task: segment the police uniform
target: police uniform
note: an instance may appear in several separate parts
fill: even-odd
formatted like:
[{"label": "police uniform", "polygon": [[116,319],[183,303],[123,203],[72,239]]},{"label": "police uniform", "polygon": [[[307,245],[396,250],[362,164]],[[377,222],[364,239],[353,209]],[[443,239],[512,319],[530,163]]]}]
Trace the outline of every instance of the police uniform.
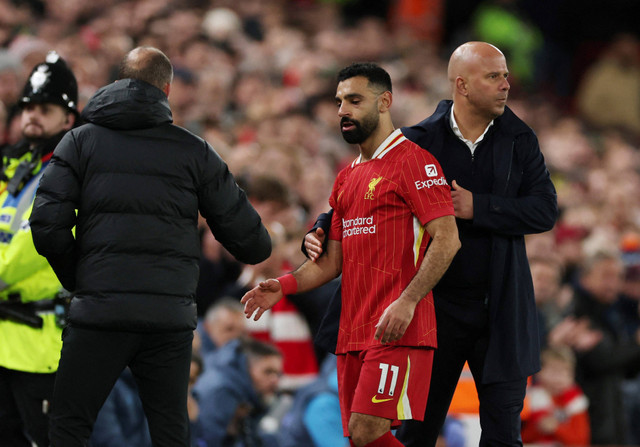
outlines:
[{"label": "police uniform", "polygon": [[[61,323],[63,302],[56,298],[61,291],[61,285],[46,259],[37,253],[33,243],[29,221],[36,189],[53,150],[66,131],[37,144],[22,141],[8,150],[3,158],[0,193],[0,444],[18,447],[36,445],[43,447],[48,446],[48,414],[61,348]],[[60,105],[77,115],[77,84],[74,76],[65,63],[56,53],[50,52],[45,61],[34,68],[26,85],[20,103],[21,107],[31,103],[51,103]]]}]

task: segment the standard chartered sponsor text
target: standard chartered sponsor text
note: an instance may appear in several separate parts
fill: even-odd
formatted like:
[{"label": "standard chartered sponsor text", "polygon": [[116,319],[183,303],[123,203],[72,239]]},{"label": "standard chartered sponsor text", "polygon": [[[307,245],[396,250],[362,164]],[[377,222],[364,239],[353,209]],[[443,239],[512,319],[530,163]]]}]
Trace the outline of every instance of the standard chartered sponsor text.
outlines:
[{"label": "standard chartered sponsor text", "polygon": [[369,216],[367,217],[359,217],[351,219],[343,219],[343,239],[350,236],[362,234],[376,234],[376,227],[373,216]]}]

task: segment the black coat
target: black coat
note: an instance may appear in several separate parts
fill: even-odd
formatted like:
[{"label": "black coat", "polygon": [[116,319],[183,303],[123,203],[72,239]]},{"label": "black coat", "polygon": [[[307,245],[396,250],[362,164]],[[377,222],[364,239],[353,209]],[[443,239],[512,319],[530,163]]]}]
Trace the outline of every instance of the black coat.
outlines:
[{"label": "black coat", "polygon": [[65,288],[74,292],[69,318],[73,324],[114,330],[165,331],[194,329],[196,325],[195,292],[199,274],[198,266],[200,251],[197,223],[199,211],[206,220],[217,240],[241,262],[253,264],[264,261],[271,253],[270,238],[258,215],[234,180],[226,165],[206,141],[173,124],[167,98],[162,91],[142,81],[128,79],[118,81],[100,89],[85,107],[82,116],[88,123],[68,132],[57,147],[40,183],[30,221],[35,245],[39,253],[47,258]]},{"label": "black coat", "polygon": [[[548,231],[553,227],[558,216],[557,197],[534,132],[509,109],[505,108],[504,114],[494,120],[494,125],[490,128],[493,160],[493,182],[491,194],[473,194],[473,226],[491,231],[491,246],[489,300],[490,338],[483,376],[484,383],[516,380],[532,375],[540,369],[537,319],[532,282],[525,247],[524,234]],[[459,141],[451,129],[450,116],[452,101],[441,101],[433,115],[416,125],[401,129],[405,136],[433,154],[440,163],[449,184],[453,181],[448,174],[445,152],[449,144]],[[437,290],[434,290],[434,299],[438,300]]]}]

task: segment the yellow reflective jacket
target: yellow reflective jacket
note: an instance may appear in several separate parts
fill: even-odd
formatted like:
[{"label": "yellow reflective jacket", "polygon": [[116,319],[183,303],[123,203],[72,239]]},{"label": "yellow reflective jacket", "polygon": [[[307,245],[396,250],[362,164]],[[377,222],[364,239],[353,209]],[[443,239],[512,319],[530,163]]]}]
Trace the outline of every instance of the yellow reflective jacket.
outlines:
[{"label": "yellow reflective jacket", "polygon": [[[15,196],[7,191],[8,182],[0,181],[0,303],[8,300],[10,296],[19,295],[21,303],[53,298],[61,289],[61,285],[46,259],[37,253],[32,238],[28,219],[31,213],[36,189],[47,162],[40,160],[33,172],[34,175]],[[36,328],[10,320],[0,318],[0,367],[19,371],[35,373],[51,373],[57,370],[62,343],[61,330],[56,324],[54,315],[51,311],[38,314],[43,320],[43,328]],[[10,160],[4,173],[11,180],[17,167],[22,160],[30,160],[32,153],[27,153],[19,158]]]}]

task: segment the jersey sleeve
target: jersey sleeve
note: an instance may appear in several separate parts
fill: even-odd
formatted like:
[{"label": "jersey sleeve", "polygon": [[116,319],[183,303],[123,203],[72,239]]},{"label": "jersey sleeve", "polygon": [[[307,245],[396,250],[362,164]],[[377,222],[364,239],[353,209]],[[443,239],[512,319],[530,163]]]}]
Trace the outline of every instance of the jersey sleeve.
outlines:
[{"label": "jersey sleeve", "polygon": [[344,169],[338,175],[335,180],[329,200],[329,205],[334,211],[332,215],[328,237],[330,239],[340,241],[342,240],[342,212],[340,211],[339,200],[341,192],[341,187],[346,177]]},{"label": "jersey sleeve", "polygon": [[422,149],[416,149],[404,160],[402,172],[402,187],[404,198],[413,213],[423,225],[434,219],[448,215],[454,215],[450,189],[441,167],[433,155]]}]

